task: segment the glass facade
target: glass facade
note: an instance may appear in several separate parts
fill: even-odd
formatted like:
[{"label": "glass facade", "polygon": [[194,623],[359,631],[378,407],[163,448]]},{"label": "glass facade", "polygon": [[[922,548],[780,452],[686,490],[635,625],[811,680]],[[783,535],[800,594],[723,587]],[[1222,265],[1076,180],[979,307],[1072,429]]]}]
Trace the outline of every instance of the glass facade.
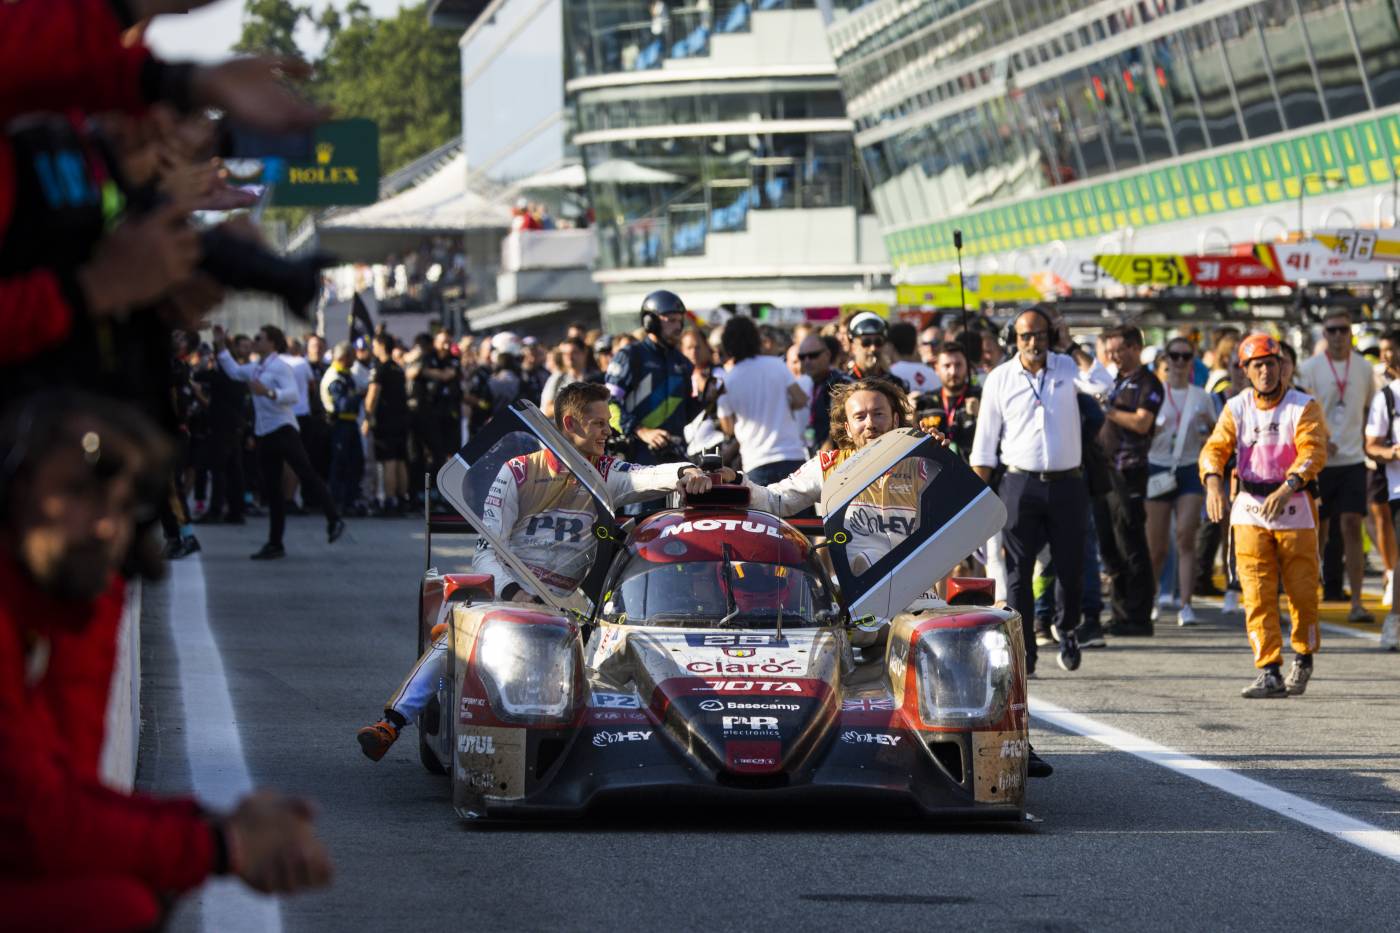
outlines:
[{"label": "glass facade", "polygon": [[[723,79],[657,80],[650,72],[673,60],[709,58],[725,34],[749,32],[776,10],[813,17],[814,26],[821,24],[814,0],[564,0],[570,79],[610,76],[610,81],[584,82],[570,97],[577,121],[576,143],[584,161],[600,245],[599,269],[656,268],[674,257],[705,257],[710,235],[748,231],[756,213],[841,207],[870,210],[839,85],[830,63],[811,74],[764,76],[765,61],[755,56],[748,77],[728,58]],[[818,60],[827,55],[819,27],[812,32]]]},{"label": "glass facade", "polygon": [[[1224,210],[1296,196],[1298,179],[1333,167],[1355,186],[1390,181],[1400,140],[1387,137],[1381,124],[1364,120],[1352,136],[1323,143],[1248,146],[1256,141],[1356,118],[1400,102],[1400,0],[1269,0],[1251,3],[1151,0],[1136,3],[1008,0],[926,3],[913,15],[880,26],[878,13],[888,0],[879,0],[832,26],[829,32],[875,206],[886,230],[976,214],[987,204],[1004,204],[1016,226],[1000,231],[996,211],[985,211],[983,241],[967,243],[973,253],[1013,247],[1013,230],[1052,225],[1071,237],[1123,214],[1124,224],[1162,222],[1205,210]],[[943,251],[931,227],[910,238],[886,241],[897,263]],[[1078,185],[1071,195],[1043,199],[1044,216],[1036,222],[1016,204],[1068,185],[1101,178],[1116,180],[1105,186]],[[1189,172],[1183,158],[1241,144],[1249,148],[1241,157],[1202,162]]]}]

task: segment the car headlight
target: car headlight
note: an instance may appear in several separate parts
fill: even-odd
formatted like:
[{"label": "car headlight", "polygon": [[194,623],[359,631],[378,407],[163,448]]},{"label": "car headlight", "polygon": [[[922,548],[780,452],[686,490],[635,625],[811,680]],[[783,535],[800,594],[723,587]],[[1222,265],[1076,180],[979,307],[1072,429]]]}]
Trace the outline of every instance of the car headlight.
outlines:
[{"label": "car headlight", "polygon": [[918,679],[921,718],[928,724],[955,727],[973,727],[991,724],[1004,715],[1011,690],[1012,674],[1011,642],[1003,628],[936,628],[925,632],[917,640],[915,661]]},{"label": "car headlight", "polygon": [[568,627],[548,624],[518,624],[503,620],[493,620],[484,625],[477,639],[476,666],[493,708],[500,719],[517,722],[562,721],[571,717],[576,669],[574,632]]}]

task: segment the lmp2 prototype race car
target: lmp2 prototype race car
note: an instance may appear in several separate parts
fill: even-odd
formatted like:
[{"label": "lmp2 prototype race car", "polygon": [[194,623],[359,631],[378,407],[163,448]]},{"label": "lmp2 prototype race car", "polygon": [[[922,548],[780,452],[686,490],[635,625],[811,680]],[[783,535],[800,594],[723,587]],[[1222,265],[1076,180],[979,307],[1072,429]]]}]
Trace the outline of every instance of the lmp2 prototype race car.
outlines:
[{"label": "lmp2 prototype race car", "polygon": [[[439,471],[439,488],[501,565],[543,600],[539,605],[499,600],[490,574],[426,572],[420,592],[419,646],[446,622],[448,672],[419,724],[423,764],[451,776],[453,805],[464,819],[573,815],[611,796],[698,794],[772,800],[825,795],[909,801],[927,815],[1022,820],[1028,756],[1024,654],[1019,617],[992,607],[986,586],[962,590],[956,577],[944,586],[949,605],[929,591],[1006,520],[1002,503],[957,457],[923,434],[905,429],[886,434],[841,465],[825,482],[819,545],[773,514],[748,508],[749,488],[726,484],[635,520],[615,513],[600,473],[529,402],[517,402]],[[545,456],[586,486],[588,508],[530,514],[525,529],[558,542],[557,561],[527,563],[507,547],[507,530],[482,519],[494,484],[505,470],[524,483],[523,457]],[[566,562],[585,582],[565,599],[540,584],[539,575],[566,575]],[[983,605],[959,605],[970,593]]]}]

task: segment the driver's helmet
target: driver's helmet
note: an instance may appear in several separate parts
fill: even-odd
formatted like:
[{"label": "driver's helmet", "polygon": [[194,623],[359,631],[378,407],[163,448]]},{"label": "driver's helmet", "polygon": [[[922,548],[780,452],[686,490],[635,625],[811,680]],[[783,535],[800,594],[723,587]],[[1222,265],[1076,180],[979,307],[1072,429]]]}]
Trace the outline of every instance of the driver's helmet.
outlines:
[{"label": "driver's helmet", "polygon": [[777,609],[787,601],[794,575],[788,566],[748,561],[735,561],[730,563],[730,573],[726,575],[723,562],[715,566],[721,593],[725,592],[729,580],[732,579],[734,604],[741,612],[746,612]]}]

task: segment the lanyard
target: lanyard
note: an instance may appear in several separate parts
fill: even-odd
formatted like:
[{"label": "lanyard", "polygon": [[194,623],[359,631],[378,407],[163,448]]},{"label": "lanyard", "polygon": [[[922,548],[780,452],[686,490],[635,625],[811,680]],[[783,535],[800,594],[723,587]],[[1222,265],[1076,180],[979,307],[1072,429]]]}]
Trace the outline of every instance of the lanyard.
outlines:
[{"label": "lanyard", "polygon": [[1042,394],[1046,377],[1048,373],[1048,366],[1040,372],[1039,387],[1037,387],[1036,383],[1031,377],[1029,373],[1022,369],[1022,373],[1035,399],[1035,404],[1040,407],[1044,407]]},{"label": "lanyard", "polygon": [[953,415],[961,406],[967,395],[968,389],[966,385],[951,407],[948,402],[948,393],[946,387],[940,390],[945,412],[950,419]]},{"label": "lanyard", "polygon": [[1332,373],[1333,378],[1339,393],[1338,406],[1345,406],[1345,395],[1349,378],[1349,373],[1350,355],[1344,365],[1344,371],[1347,375],[1346,379],[1339,379],[1335,368],[1330,357],[1325,352],[1323,355],[1327,362]]}]

